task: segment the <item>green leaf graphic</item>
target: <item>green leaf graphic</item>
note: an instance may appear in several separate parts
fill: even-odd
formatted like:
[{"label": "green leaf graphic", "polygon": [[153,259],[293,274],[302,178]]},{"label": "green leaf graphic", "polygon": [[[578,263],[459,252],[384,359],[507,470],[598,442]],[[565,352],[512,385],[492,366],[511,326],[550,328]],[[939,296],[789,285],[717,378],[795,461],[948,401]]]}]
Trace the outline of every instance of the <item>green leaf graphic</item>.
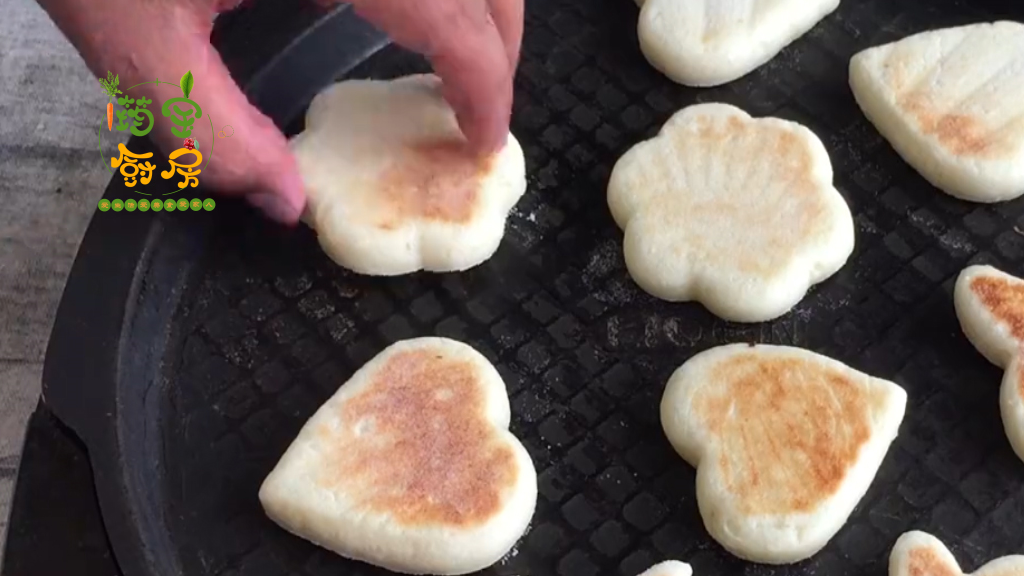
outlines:
[{"label": "green leaf graphic", "polygon": [[117,88],[119,81],[118,76],[109,71],[105,80],[101,78],[98,79],[105,92],[108,96],[110,102],[113,102],[117,94],[123,94],[123,92]]},{"label": "green leaf graphic", "polygon": [[187,99],[194,86],[194,78],[191,71],[187,71],[182,77],[180,81],[180,85],[183,95]]}]

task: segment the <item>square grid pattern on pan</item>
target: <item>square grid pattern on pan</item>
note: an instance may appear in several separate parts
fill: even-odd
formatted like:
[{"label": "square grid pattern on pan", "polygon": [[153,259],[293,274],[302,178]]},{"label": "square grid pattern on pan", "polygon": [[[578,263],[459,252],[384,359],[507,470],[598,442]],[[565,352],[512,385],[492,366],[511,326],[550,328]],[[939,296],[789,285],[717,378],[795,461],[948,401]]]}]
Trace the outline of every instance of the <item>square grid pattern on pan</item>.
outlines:
[{"label": "square grid pattern on pan", "polygon": [[[182,306],[173,338],[177,352],[168,359],[166,416],[177,422],[164,439],[165,492],[176,510],[166,521],[187,572],[230,576],[386,574],[375,567],[344,560],[284,532],[263,516],[256,496],[259,485],[307,418],[362,364],[394,340],[423,335],[447,336],[468,342],[496,363],[509,388],[514,431],[530,451],[539,475],[539,499],[531,529],[508,557],[487,572],[504,575],[631,576],[669,557],[690,562],[698,576],[726,574],[885,574],[888,552],[900,532],[923,529],[942,538],[969,570],[999,555],[1024,552],[1024,465],[1014,457],[1002,432],[997,401],[1000,372],[982,359],[960,333],[950,298],[956,273],[970,262],[988,262],[1020,274],[1024,252],[1024,203],[983,206],[958,201],[936,191],[904,164],[861,115],[847,86],[847,62],[855,51],[925,29],[992,19],[992,15],[953,0],[844,1],[839,10],[761,69],[727,86],[699,91],[673,85],[648,66],[637,49],[635,5],[627,0],[530,0],[512,127],[526,152],[530,190],[511,215],[505,239],[495,258],[468,273],[375,279],[352,276],[327,260],[307,230],[283,239],[269,236],[260,222],[245,222],[220,232]],[[611,165],[629,146],[652,135],[673,112],[693,102],[734,103],[756,116],[773,115],[799,121],[815,131],[831,153],[837,186],[854,211],[858,246],[846,267],[778,321],[751,326],[721,322],[695,304],[665,304],[637,290],[623,267],[620,234],[607,211],[604,192]],[[768,567],[743,562],[724,552],[704,531],[694,496],[694,471],[671,450],[658,424],[658,402],[667,376],[695,352],[728,342],[763,342],[803,346],[904,386],[910,396],[906,420],[870,490],[844,528],[820,554],[796,566]],[[366,62],[352,77],[390,77],[426,70],[422,60],[390,47]]]}]

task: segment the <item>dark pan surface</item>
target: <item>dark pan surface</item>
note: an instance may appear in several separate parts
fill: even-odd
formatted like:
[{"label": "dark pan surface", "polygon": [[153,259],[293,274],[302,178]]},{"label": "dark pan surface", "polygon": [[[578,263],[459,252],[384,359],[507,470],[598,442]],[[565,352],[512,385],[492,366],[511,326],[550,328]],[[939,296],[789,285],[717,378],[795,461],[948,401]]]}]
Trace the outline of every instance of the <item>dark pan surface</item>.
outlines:
[{"label": "dark pan surface", "polygon": [[[530,187],[511,218],[505,240],[493,260],[467,273],[372,280],[347,273],[325,258],[309,230],[277,235],[256,218],[233,218],[219,228],[184,282],[162,360],[158,402],[160,451],[138,465],[151,480],[171,548],[165,552],[188,574],[245,575],[323,575],[384,573],[373,567],[340,559],[282,531],[263,516],[256,490],[306,419],[365,361],[397,339],[439,334],[468,342],[494,361],[507,382],[513,410],[513,431],[524,441],[538,469],[540,494],[532,528],[509,557],[488,572],[512,575],[631,575],[671,557],[692,563],[698,576],[749,574],[885,574],[888,552],[900,532],[923,529],[943,538],[968,570],[999,555],[1024,552],[1024,465],[1014,457],[1001,428],[997,398],[1000,375],[960,334],[950,295],[955,275],[969,262],[988,262],[1024,274],[1024,202],[982,207],[941,195],[905,165],[862,116],[847,87],[847,60],[856,50],[931,28],[1013,16],[999,5],[941,0],[845,0],[839,11],[751,76],[724,87],[702,91],[675,86],[648,67],[636,46],[636,7],[628,0],[530,1],[513,128],[526,150]],[[817,133],[831,153],[838,187],[856,214],[857,249],[847,266],[779,321],[758,325],[725,324],[695,304],[665,304],[638,291],[623,267],[619,234],[605,206],[605,182],[614,162],[629,146],[653,134],[675,109],[699,101],[725,101],[753,113],[799,120]],[[706,534],[696,507],[693,470],[671,450],[658,424],[658,402],[668,374],[696,352],[728,342],[767,342],[803,346],[904,386],[910,397],[906,420],[872,487],[847,524],[822,553],[801,564],[775,568],[748,564],[728,555]],[[385,78],[427,69],[419,59],[390,47],[365,62],[352,76]]]}]

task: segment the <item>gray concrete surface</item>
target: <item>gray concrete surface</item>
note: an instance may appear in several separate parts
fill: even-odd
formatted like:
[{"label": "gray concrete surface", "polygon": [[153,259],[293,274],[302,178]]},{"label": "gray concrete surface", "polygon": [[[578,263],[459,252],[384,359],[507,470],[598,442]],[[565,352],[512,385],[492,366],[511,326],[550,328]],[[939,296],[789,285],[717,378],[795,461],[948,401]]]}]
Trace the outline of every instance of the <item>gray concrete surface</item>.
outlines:
[{"label": "gray concrete surface", "polygon": [[104,95],[72,47],[33,0],[1,0],[0,5],[0,560],[26,421],[38,399],[43,358],[54,315],[75,253],[109,176],[100,161],[96,147],[96,130],[103,115]]}]

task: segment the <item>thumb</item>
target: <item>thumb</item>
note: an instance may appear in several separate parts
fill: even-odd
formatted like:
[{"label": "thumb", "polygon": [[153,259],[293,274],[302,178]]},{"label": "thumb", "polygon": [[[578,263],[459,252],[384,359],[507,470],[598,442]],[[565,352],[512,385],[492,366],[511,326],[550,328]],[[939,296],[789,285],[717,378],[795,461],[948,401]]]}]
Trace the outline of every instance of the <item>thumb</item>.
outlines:
[{"label": "thumb", "polygon": [[[305,196],[297,165],[284,136],[271,120],[253,106],[239,88],[205,35],[192,35],[175,51],[164,52],[167,58],[149,69],[161,72],[160,78],[177,79],[186,71],[192,71],[195,86],[188,97],[201,107],[203,117],[195,119],[191,134],[206,163],[200,179],[214,191],[232,195],[241,195],[273,219],[286,224],[295,224],[305,208]],[[152,136],[159,147],[167,153],[182,147],[184,139],[172,132],[173,124],[162,117],[156,124]],[[181,96],[180,88],[161,83],[152,87],[154,101],[161,104],[168,99]]]}]

